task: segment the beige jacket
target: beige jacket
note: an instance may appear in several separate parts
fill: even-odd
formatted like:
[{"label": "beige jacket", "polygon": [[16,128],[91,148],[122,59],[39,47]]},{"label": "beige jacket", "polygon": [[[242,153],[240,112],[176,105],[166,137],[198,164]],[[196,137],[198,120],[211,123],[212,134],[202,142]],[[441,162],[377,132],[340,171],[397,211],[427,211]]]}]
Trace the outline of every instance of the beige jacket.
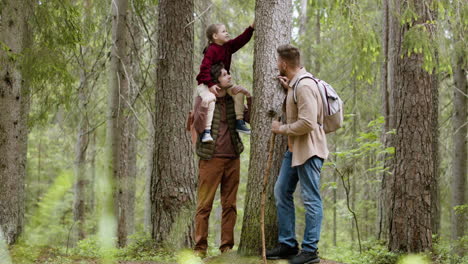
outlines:
[{"label": "beige jacket", "polygon": [[[329,151],[327,147],[326,136],[323,127],[318,123],[323,123],[323,112],[321,95],[315,82],[310,79],[303,79],[296,88],[297,104],[294,101],[292,89],[288,89],[285,108],[287,120],[286,124],[280,126],[280,133],[288,136],[290,150],[293,154],[292,163],[292,167],[304,164],[310,157],[317,156],[323,159],[327,159]],[[303,67],[288,84],[292,87],[299,77],[307,73]]]}]

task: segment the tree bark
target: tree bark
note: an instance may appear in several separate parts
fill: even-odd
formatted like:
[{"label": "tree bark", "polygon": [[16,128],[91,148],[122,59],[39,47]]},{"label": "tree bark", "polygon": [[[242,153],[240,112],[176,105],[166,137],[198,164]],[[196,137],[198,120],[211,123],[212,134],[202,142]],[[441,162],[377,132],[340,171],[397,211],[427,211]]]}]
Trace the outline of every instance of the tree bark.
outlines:
[{"label": "tree bark", "polygon": [[[320,6],[318,6],[316,12],[317,12],[316,15],[315,20],[316,18],[315,25],[315,36],[313,37],[315,40],[316,50],[320,46],[321,40],[321,21],[320,23],[321,15]],[[318,52],[316,52],[315,56],[315,60],[314,64],[315,64],[314,74],[318,76],[320,72],[321,68],[320,60],[319,58],[320,56]]]},{"label": "tree bark", "polygon": [[192,98],[194,82],[193,69],[194,31],[192,20],[193,20],[194,4],[193,0],[182,0],[178,1],[162,0],[159,3],[159,12],[158,24],[159,28],[158,41],[156,83],[155,140],[155,144],[153,171],[151,181],[151,204],[152,236],[157,243],[171,243],[177,245],[191,246],[193,242],[193,215],[195,204],[196,170],[190,136],[185,129],[185,124],[188,112],[192,109]]},{"label": "tree bark", "polygon": [[85,232],[84,227],[86,216],[86,192],[89,182],[86,167],[86,156],[89,143],[89,137],[88,133],[89,125],[87,108],[88,100],[88,87],[85,69],[81,69],[80,84],[78,88],[79,120],[78,128],[77,141],[75,147],[75,175],[74,198],[73,212],[75,225],[76,225],[75,232],[73,239],[76,242],[85,238]]},{"label": "tree bark", "polygon": [[[467,159],[467,142],[466,135],[468,134],[467,117],[467,109],[468,102],[467,98],[468,94],[468,88],[466,64],[466,57],[457,53],[455,57],[454,76],[454,82],[455,84],[453,96],[453,102],[454,108],[452,120],[453,132],[453,140],[452,189],[452,220],[452,226],[451,235],[453,241],[458,240],[463,237],[465,233],[466,213],[456,213],[453,208],[459,206],[466,204],[466,192]],[[457,246],[455,251],[459,254],[462,254],[462,247]]]},{"label": "tree bark", "polygon": [[154,148],[155,150],[154,143],[155,145],[154,137],[155,131],[154,127],[154,123],[152,113],[148,111],[147,114],[147,119],[149,135],[147,141],[147,165],[145,175],[145,201],[144,222],[145,232],[151,232],[152,228],[151,223],[151,179],[153,170]]},{"label": "tree bark", "polygon": [[93,132],[91,136],[92,138],[91,148],[89,154],[90,152],[89,164],[90,162],[90,173],[89,194],[89,211],[92,215],[95,212],[96,208],[96,192],[95,188],[96,184],[96,162],[97,148],[96,141],[97,133]]},{"label": "tree bark", "polygon": [[[389,39],[393,46],[395,63],[391,64],[393,79],[390,85],[394,93],[394,103],[393,115],[395,119],[396,134],[394,142],[395,152],[393,175],[387,186],[392,196],[389,209],[389,249],[393,251],[414,252],[421,252],[432,248],[432,228],[433,192],[432,188],[436,183],[437,150],[436,146],[437,136],[433,130],[437,130],[437,80],[435,75],[428,72],[423,69],[424,54],[414,53],[408,55],[402,44],[406,34],[414,27],[424,27],[432,41],[435,34],[433,26],[425,23],[433,20],[435,12],[429,9],[431,3],[421,0],[413,1],[410,7],[407,1],[399,0],[393,0],[394,5],[389,9],[391,16],[390,31],[394,30],[397,34]],[[419,18],[411,24],[400,24],[400,18],[395,16],[407,8],[412,8]]]},{"label": "tree bark", "polygon": [[130,86],[131,70],[129,62],[129,27],[128,0],[114,0],[112,3],[112,43],[110,73],[110,84],[109,111],[107,133],[107,146],[111,148],[111,153],[108,153],[110,161],[108,164],[115,185],[114,200],[114,205],[115,215],[117,219],[117,242],[119,247],[124,247],[127,243],[127,236],[131,234],[131,230],[133,223],[133,199],[130,197],[134,196],[134,175],[130,174],[131,160],[130,132],[133,128],[131,122],[129,122],[129,116],[134,114],[131,110]]},{"label": "tree bark", "polygon": [[[388,134],[394,127],[391,107],[393,106],[392,99],[392,90],[389,85],[392,81],[390,73],[391,61],[392,63],[389,46],[390,31],[389,24],[389,0],[383,0],[383,11],[382,18],[383,16],[382,27],[383,27],[382,34],[382,49],[383,59],[381,74],[382,108],[382,112],[385,119],[385,122],[382,139],[385,148],[392,147],[392,134]],[[387,240],[388,236],[389,223],[388,222],[387,211],[389,204],[390,195],[388,193],[387,182],[389,175],[388,171],[392,171],[392,165],[393,161],[389,156],[391,155],[387,154],[384,157],[384,171],[381,177],[381,184],[382,194],[379,198],[378,211],[378,228],[377,239]]]},{"label": "tree bark", "polygon": [[[73,210],[75,229],[74,227],[73,243],[74,243],[85,238],[85,233],[86,207],[86,192],[89,187],[89,176],[87,170],[87,151],[89,144],[89,133],[88,102],[89,95],[88,84],[88,75],[85,58],[87,48],[80,45],[80,53],[76,62],[80,67],[80,83],[78,89],[78,115],[77,139],[75,147],[75,172],[74,201]],[[90,22],[89,12],[91,9],[90,1],[84,1],[84,8],[85,12],[84,17],[84,25]]]},{"label": "tree bark", "polygon": [[[271,118],[267,116],[270,109],[280,113],[285,94],[274,77],[278,75],[277,66],[277,55],[276,48],[280,45],[289,43],[291,32],[291,14],[292,8],[291,1],[283,0],[273,2],[264,0],[258,0],[256,4],[256,20],[254,60],[254,82],[253,89],[255,97],[252,113],[253,118],[251,124],[252,128],[250,162],[244,215],[239,252],[248,255],[259,255],[262,248],[260,229],[260,206],[263,178],[263,174],[268,156],[268,145],[271,133]],[[265,213],[266,247],[271,248],[277,243],[277,224],[276,209],[273,194],[273,188],[279,172],[283,155],[286,149],[287,137],[277,136],[272,164],[267,192],[267,199]]]},{"label": "tree bark", "polygon": [[3,46],[0,50],[0,154],[0,207],[0,232],[3,232],[7,245],[16,242],[23,228],[25,203],[24,188],[26,169],[27,142],[28,130],[27,124],[30,101],[30,91],[27,79],[23,72],[29,65],[24,64],[21,59],[21,55],[25,55],[31,43],[32,33],[28,24],[32,10],[31,2],[25,0],[9,1],[1,0],[0,5],[0,42]]}]

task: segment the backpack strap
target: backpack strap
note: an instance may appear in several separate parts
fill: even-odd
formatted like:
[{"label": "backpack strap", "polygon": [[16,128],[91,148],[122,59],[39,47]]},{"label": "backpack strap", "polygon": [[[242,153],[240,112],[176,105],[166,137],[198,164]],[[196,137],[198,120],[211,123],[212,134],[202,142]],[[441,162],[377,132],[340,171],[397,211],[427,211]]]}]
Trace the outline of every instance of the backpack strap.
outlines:
[{"label": "backpack strap", "polygon": [[[310,74],[306,74],[302,76],[294,83],[293,88],[293,100],[296,105],[297,103],[297,98],[296,89],[300,82],[301,81],[304,79],[311,79],[317,84],[317,88],[320,89],[318,86],[319,86],[319,83],[317,79]],[[322,123],[318,122],[317,122],[321,127],[323,124],[323,120]],[[327,95],[327,91],[325,87],[325,92]],[[328,107],[329,109],[329,106]]]},{"label": "backpack strap", "polygon": [[300,82],[301,81],[304,79],[310,79],[314,80],[317,84],[318,86],[318,83],[316,79],[311,75],[310,74],[306,74],[304,75],[299,77],[299,79],[294,83],[293,88],[293,95],[294,103],[297,104],[297,98],[296,89]]}]

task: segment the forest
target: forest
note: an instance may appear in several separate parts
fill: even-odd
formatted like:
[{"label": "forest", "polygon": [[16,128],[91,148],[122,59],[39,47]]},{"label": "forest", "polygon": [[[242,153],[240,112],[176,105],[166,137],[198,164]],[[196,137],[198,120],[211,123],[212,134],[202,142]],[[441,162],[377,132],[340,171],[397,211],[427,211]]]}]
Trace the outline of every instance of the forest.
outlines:
[{"label": "forest", "polygon": [[[344,124],[337,131],[326,135],[329,154],[320,173],[320,193],[323,205],[323,217],[319,248],[321,263],[378,264],[468,264],[467,142],[468,132],[468,1],[459,0],[68,0],[0,0],[0,264],[44,263],[65,264],[73,263],[180,264],[224,263],[263,264],[261,226],[265,228],[266,249],[278,244],[278,225],[274,188],[288,143],[287,136],[277,135],[270,148],[272,120],[271,111],[281,112],[285,94],[278,79],[277,47],[291,43],[301,51],[301,65],[309,72],[333,86],[343,101]],[[207,257],[203,258],[193,252],[200,161],[186,125],[197,95],[197,78],[208,42],[206,29],[215,23],[224,25],[232,39],[254,25],[253,38],[242,48],[233,54],[230,72],[233,82],[246,88],[252,95],[250,135],[239,134],[245,150],[240,155],[240,175],[232,252],[220,253],[223,211],[222,190],[216,192],[209,220]],[[306,225],[304,200],[298,188],[294,194],[297,240],[302,241]],[[260,205],[263,191],[266,196],[265,206]],[[268,259],[268,263],[288,263]],[[265,215],[261,222],[261,208]]]}]

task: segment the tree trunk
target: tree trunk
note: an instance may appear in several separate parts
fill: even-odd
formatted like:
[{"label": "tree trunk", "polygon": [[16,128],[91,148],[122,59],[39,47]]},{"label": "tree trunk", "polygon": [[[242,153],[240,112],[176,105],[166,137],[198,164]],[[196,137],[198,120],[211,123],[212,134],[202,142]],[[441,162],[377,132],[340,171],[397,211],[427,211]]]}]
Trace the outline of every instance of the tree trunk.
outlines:
[{"label": "tree trunk", "polygon": [[208,43],[206,35],[206,31],[207,27],[211,24],[211,15],[212,11],[210,9],[214,7],[209,7],[213,4],[211,0],[199,0],[199,14],[200,16],[202,12],[203,13],[201,17],[200,18],[200,22],[199,43],[199,51],[201,55]]},{"label": "tree trunk", "polygon": [[302,0],[300,1],[300,5],[299,24],[299,30],[298,32],[300,37],[305,35],[306,33],[308,21],[307,10],[308,10],[307,8],[308,0]]},{"label": "tree trunk", "polygon": [[[383,16],[382,47],[383,60],[381,74],[382,108],[382,112],[385,119],[385,125],[383,131],[382,141],[386,148],[392,147],[392,134],[388,134],[394,127],[391,107],[393,106],[392,99],[392,90],[390,84],[392,80],[390,75],[391,65],[390,45],[389,40],[390,36],[389,19],[389,0],[383,0],[383,11],[382,18]],[[388,193],[387,183],[389,175],[388,171],[392,171],[392,166],[393,160],[389,158],[389,153],[384,156],[384,171],[381,177],[381,184],[382,194],[379,198],[378,210],[377,239],[387,240],[388,236],[388,232],[389,226],[387,212],[388,211],[390,195]]]},{"label": "tree trunk", "polygon": [[95,130],[92,134],[92,140],[90,152],[90,157],[89,161],[90,165],[90,173],[89,194],[89,209],[88,209],[91,214],[95,214],[94,213],[96,209],[96,192],[95,188],[96,184],[96,159],[97,151],[96,134]]},{"label": "tree trunk", "polygon": [[[320,6],[318,6],[316,12],[317,12],[316,15],[315,20],[316,18],[315,29],[315,36],[313,37],[315,40],[316,50],[320,46],[321,40],[321,22],[320,24],[321,15]],[[320,60],[320,56],[318,52],[316,52],[315,57],[315,65],[314,74],[318,76],[320,72],[321,68]]]},{"label": "tree trunk", "polygon": [[[453,241],[458,240],[464,236],[465,232],[466,213],[456,213],[453,209],[454,207],[466,204],[466,190],[467,160],[467,141],[466,136],[468,131],[467,120],[467,108],[468,102],[467,98],[468,92],[467,72],[466,68],[466,58],[462,55],[456,55],[454,71],[454,77],[455,87],[453,97],[454,109],[452,118],[453,134],[453,140],[454,150],[453,148],[452,181],[452,225],[451,236]],[[457,245],[456,250],[458,254],[462,254],[462,247]]]},{"label": "tree trunk", "polygon": [[[250,162],[244,216],[239,250],[242,254],[253,255],[260,254],[262,247],[260,229],[260,205],[263,180],[263,175],[268,157],[268,148],[271,131],[271,118],[267,116],[270,109],[280,113],[285,94],[275,78],[278,74],[277,65],[277,55],[276,48],[280,45],[289,43],[291,31],[291,12],[292,8],[291,1],[283,0],[273,2],[264,0],[258,0],[256,4],[256,29],[254,59],[254,82],[253,89],[255,97],[252,113],[252,128]],[[278,240],[276,209],[273,194],[274,185],[279,172],[283,155],[286,149],[287,137],[277,136],[273,156],[272,168],[270,172],[269,183],[267,187],[267,200],[265,210],[265,219],[266,241],[267,248],[274,246]]]},{"label": "tree trunk", "polygon": [[0,20],[0,42],[2,46],[0,53],[0,154],[0,207],[0,232],[3,232],[7,244],[13,244],[18,238],[23,228],[25,203],[24,188],[26,169],[27,141],[28,133],[27,123],[30,101],[30,91],[27,79],[22,70],[33,65],[22,64],[21,55],[27,56],[26,52],[32,41],[30,28],[28,24],[32,10],[31,1],[21,0],[15,1],[1,1]]},{"label": "tree trunk", "polygon": [[[89,104],[88,76],[87,67],[85,59],[87,48],[80,45],[80,54],[75,64],[80,65],[80,83],[78,89],[78,118],[77,141],[75,147],[75,175],[74,198],[73,212],[75,225],[73,239],[74,244],[78,241],[85,238],[85,224],[87,207],[86,205],[87,197],[86,192],[89,188],[89,177],[86,164],[88,145],[89,147],[89,133],[88,102]],[[84,1],[84,8],[85,12],[83,20],[84,21],[83,26],[86,26],[90,20],[89,11],[91,11],[91,5],[89,1]]]},{"label": "tree trunk", "polygon": [[[390,65],[393,71],[393,79],[390,85],[394,92],[394,104],[393,114],[395,118],[396,132],[394,143],[395,153],[393,175],[387,186],[392,196],[389,209],[389,249],[393,251],[414,252],[421,252],[432,248],[432,218],[433,194],[432,187],[436,182],[436,167],[437,151],[436,147],[437,138],[433,130],[437,130],[437,80],[435,75],[428,72],[423,69],[424,54],[414,53],[408,55],[408,51],[403,48],[403,40],[410,30],[427,30],[431,42],[435,34],[433,26],[424,23],[433,19],[435,12],[428,9],[432,4],[421,0],[414,1],[410,7],[407,1],[395,0],[389,12],[391,16],[390,31],[395,30],[395,38],[389,38],[396,52],[395,63]],[[400,18],[395,16],[407,8],[412,8],[419,18],[411,24],[400,24]]]},{"label": "tree trunk", "polygon": [[134,186],[132,186],[133,176],[129,174],[130,160],[129,155],[130,151],[129,140],[129,132],[132,128],[129,127],[128,117],[133,114],[129,107],[131,104],[129,94],[129,89],[131,73],[131,67],[129,67],[129,59],[128,0],[114,0],[112,3],[112,43],[110,71],[110,84],[109,111],[107,133],[107,146],[111,147],[110,159],[108,166],[115,184],[114,201],[114,207],[117,220],[117,242],[119,247],[124,247],[127,243],[127,236],[132,232],[128,228],[132,226],[133,220],[133,206],[131,197],[131,193],[134,192]]},{"label": "tree trunk", "polygon": [[159,3],[159,12],[158,24],[159,28],[158,41],[156,81],[155,142],[154,161],[151,182],[151,202],[152,236],[157,243],[172,243],[177,246],[183,243],[187,246],[191,246],[193,242],[193,215],[195,204],[196,170],[190,136],[185,129],[185,124],[188,112],[192,109],[192,98],[194,81],[193,74],[193,59],[194,37],[193,19],[194,5],[193,0],[182,0],[178,1],[162,0]]},{"label": "tree trunk", "polygon": [[153,169],[154,147],[155,142],[154,139],[155,132],[154,125],[153,117],[152,113],[148,111],[147,113],[148,127],[149,135],[147,141],[147,165],[145,175],[145,201],[144,222],[145,232],[151,232],[152,228],[151,223],[151,178]]},{"label": "tree trunk", "polygon": [[[78,109],[79,119],[77,140],[75,148],[75,178],[73,211],[75,226],[73,239],[74,243],[85,238],[85,231],[84,227],[86,216],[86,191],[88,188],[88,179],[86,167],[86,156],[89,143],[89,137],[88,133],[89,125],[87,109],[88,99],[88,87],[85,69],[81,69],[80,84],[78,88]],[[84,68],[84,64],[82,64]]]}]

